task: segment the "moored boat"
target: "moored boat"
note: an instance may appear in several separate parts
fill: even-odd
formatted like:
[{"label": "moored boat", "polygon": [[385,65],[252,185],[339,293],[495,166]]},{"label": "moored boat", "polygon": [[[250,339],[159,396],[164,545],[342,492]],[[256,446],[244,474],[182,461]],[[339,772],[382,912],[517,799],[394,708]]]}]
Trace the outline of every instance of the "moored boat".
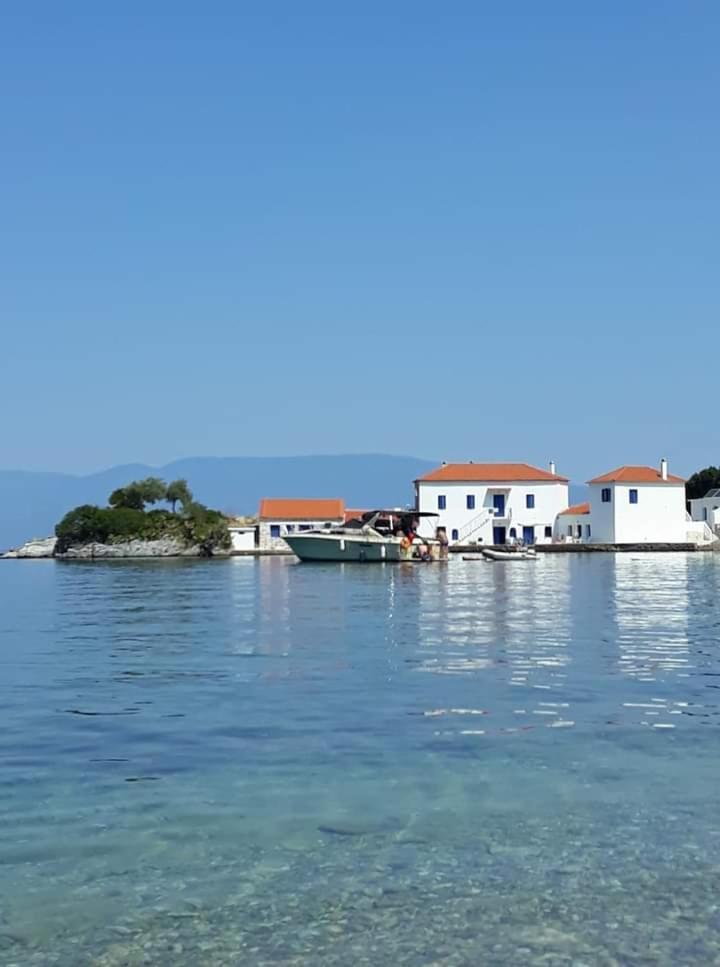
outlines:
[{"label": "moored boat", "polygon": [[286,536],[285,541],[301,561],[350,562],[367,562],[434,561],[443,558],[447,544],[436,538],[418,538],[417,533],[419,518],[438,515],[418,512],[414,510],[393,509],[371,511],[341,526],[299,533]]},{"label": "moored boat", "polygon": [[484,557],[489,560],[496,561],[533,560],[537,560],[537,552],[532,548],[521,548],[502,550],[491,548],[484,548],[481,552]]}]

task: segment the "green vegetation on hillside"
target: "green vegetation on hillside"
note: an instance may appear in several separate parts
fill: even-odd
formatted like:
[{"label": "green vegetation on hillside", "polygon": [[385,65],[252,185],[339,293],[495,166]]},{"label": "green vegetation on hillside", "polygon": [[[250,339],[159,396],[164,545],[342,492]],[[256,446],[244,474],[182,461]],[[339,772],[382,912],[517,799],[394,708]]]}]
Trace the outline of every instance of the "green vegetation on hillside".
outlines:
[{"label": "green vegetation on hillside", "polygon": [[[54,529],[57,539],[56,553],[62,553],[72,546],[94,543],[117,543],[136,539],[153,540],[164,538],[177,539],[187,546],[198,546],[203,554],[210,556],[215,550],[230,548],[231,541],[224,515],[195,501],[186,480],[177,480],[167,484],[158,478],[150,477],[114,490],[109,498],[109,506],[104,508],[88,504],[79,506],[67,513]],[[145,508],[165,500],[171,504],[173,510]]]},{"label": "green vegetation on hillside", "polygon": [[693,474],[686,482],[686,498],[689,500],[704,497],[709,490],[716,488],[720,488],[720,467],[709,466]]}]

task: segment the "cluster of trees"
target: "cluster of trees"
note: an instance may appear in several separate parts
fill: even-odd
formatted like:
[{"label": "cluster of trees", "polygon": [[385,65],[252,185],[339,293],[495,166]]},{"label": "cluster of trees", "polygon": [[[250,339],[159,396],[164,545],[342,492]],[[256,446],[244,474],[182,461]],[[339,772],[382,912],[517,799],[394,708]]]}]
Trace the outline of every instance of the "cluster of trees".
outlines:
[{"label": "cluster of trees", "polygon": [[162,501],[170,503],[174,514],[178,502],[186,511],[193,504],[193,495],[185,479],[179,479],[167,484],[162,479],[155,477],[149,477],[142,480],[132,482],[126,486],[115,490],[110,495],[108,503],[113,508],[123,508],[143,511],[147,505],[152,505]]},{"label": "cluster of trees", "polygon": [[[129,484],[112,492],[108,501],[109,506],[81,505],[68,512],[55,528],[57,541],[56,550],[60,554],[72,546],[93,543],[114,543],[136,539],[152,540],[167,537],[178,539],[188,546],[198,546],[201,552],[210,555],[217,549],[227,549],[231,542],[226,520],[223,514],[195,501],[186,480],[177,480],[167,484],[159,478],[149,477]],[[170,503],[171,510],[152,506],[162,502]]]},{"label": "cluster of trees", "polygon": [[720,467],[710,466],[695,473],[686,481],[686,498],[689,500],[704,497],[710,489],[720,488]]}]

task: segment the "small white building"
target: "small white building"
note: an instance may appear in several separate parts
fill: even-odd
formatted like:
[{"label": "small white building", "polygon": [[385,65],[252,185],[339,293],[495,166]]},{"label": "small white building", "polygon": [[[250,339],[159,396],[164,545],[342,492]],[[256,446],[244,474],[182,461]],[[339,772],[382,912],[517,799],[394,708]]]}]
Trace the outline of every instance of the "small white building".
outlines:
[{"label": "small white building", "polygon": [[554,531],[554,540],[561,543],[573,543],[586,542],[592,539],[591,509],[590,502],[571,506],[560,512],[556,519]]},{"label": "small white building", "polygon": [[659,469],[645,466],[623,466],[590,480],[590,520],[593,543],[622,544],[665,543],[686,543],[690,539],[685,500],[685,480],[668,473],[667,461],[663,458]]},{"label": "small white building", "polygon": [[703,497],[690,500],[690,513],[691,517],[694,522],[704,522],[715,535],[720,535],[720,488],[712,489]]},{"label": "small white building", "polygon": [[232,542],[231,549],[233,553],[249,553],[255,550],[257,528],[253,525],[238,524],[232,522],[228,524],[228,529]]},{"label": "small white building", "polygon": [[340,498],[310,499],[264,498],[260,505],[258,531],[258,548],[267,551],[291,551],[283,538],[289,534],[342,524],[345,519],[345,502]]},{"label": "small white building", "polygon": [[556,517],[568,504],[568,480],[556,473],[555,465],[551,462],[549,470],[543,470],[524,463],[470,463],[445,464],[416,480],[416,506],[419,511],[437,513],[437,518],[422,518],[420,533],[427,537],[432,536],[436,527],[444,527],[451,545],[477,543],[488,545],[500,545],[518,540],[528,544],[552,542]]}]

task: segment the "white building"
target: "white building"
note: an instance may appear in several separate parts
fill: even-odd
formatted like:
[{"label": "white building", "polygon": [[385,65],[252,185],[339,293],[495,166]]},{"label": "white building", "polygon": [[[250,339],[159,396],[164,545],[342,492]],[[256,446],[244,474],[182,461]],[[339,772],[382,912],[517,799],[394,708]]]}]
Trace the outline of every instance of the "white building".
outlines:
[{"label": "white building", "polygon": [[590,494],[590,521],[593,543],[614,544],[670,543],[685,543],[692,539],[685,502],[685,482],[682,478],[669,474],[667,461],[663,459],[659,469],[645,466],[623,466],[595,478],[589,482]]},{"label": "white building", "polygon": [[286,499],[264,498],[260,505],[258,531],[258,545],[261,550],[291,551],[283,538],[288,534],[341,524],[345,519],[345,508],[343,499]]},{"label": "white building", "polygon": [[246,553],[251,552],[255,549],[257,528],[253,525],[239,524],[232,522],[228,524],[228,530],[232,541],[231,550],[235,553]]},{"label": "white building", "polygon": [[557,474],[553,462],[548,471],[522,463],[472,463],[444,464],[416,481],[416,506],[419,511],[438,513],[438,518],[422,518],[420,533],[431,537],[436,527],[445,527],[450,544],[482,543],[486,545],[503,544],[517,540],[528,544],[551,542],[556,518],[568,505],[568,479]]},{"label": "white building", "polygon": [[573,543],[586,542],[592,540],[591,510],[590,503],[586,502],[569,507],[561,512],[556,519],[554,531],[554,538],[557,542],[566,543]]},{"label": "white building", "polygon": [[720,535],[720,489],[712,489],[703,497],[690,500],[690,511],[691,517],[694,522],[705,522],[715,535]]}]

